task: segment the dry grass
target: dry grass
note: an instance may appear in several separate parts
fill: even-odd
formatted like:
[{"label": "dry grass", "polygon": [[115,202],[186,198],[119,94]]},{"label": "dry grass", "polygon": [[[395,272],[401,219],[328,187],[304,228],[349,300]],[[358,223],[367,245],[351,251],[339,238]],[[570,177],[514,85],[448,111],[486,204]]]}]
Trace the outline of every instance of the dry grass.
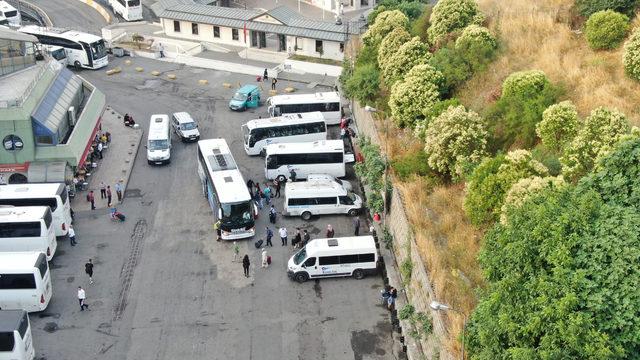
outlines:
[{"label": "dry grass", "polygon": [[[589,48],[582,34],[572,30],[569,25],[575,20],[571,16],[573,0],[512,0],[508,1],[496,0],[478,0],[479,5],[488,17],[490,28],[500,36],[503,48],[500,57],[489,66],[488,70],[470,80],[458,95],[464,104],[480,112],[490,100],[490,94],[500,88],[503,81],[511,72],[532,69],[539,69],[545,72],[552,82],[563,85],[566,90],[566,97],[575,103],[581,115],[585,116],[593,109],[599,106],[615,107],[625,113],[633,125],[640,125],[640,84],[625,77],[622,65],[622,47],[613,51],[594,51]],[[636,19],[634,26],[640,22]]]}]

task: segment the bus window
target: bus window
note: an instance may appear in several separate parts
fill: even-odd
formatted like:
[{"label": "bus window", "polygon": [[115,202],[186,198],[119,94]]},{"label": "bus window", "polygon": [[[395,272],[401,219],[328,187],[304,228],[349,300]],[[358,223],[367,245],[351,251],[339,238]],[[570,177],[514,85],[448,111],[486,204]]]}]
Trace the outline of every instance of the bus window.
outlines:
[{"label": "bus window", "polygon": [[23,289],[36,289],[36,282],[33,274],[0,274],[0,290]]}]

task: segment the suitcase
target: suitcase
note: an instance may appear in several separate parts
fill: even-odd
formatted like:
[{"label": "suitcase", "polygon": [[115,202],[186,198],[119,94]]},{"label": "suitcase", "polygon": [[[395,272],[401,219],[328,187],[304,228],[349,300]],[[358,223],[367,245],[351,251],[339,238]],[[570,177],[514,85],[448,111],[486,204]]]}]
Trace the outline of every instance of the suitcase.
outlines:
[{"label": "suitcase", "polygon": [[267,264],[270,265],[271,265],[272,260],[270,255],[269,257],[268,255],[267,260]]},{"label": "suitcase", "polygon": [[262,246],[263,242],[263,240],[261,239],[257,241],[256,241],[254,245],[255,245],[256,248],[260,248]]}]

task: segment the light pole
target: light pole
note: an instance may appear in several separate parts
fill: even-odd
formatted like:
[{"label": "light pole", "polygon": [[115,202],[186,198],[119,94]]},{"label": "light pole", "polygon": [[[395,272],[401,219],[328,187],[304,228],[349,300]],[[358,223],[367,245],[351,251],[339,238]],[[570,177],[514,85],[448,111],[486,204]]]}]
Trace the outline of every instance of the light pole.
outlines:
[{"label": "light pole", "polygon": [[453,308],[447,305],[440,303],[436,301],[431,301],[430,306],[433,310],[440,311],[448,311],[450,310],[458,313],[462,315],[463,315],[464,320],[463,321],[462,344],[462,360],[466,359],[465,358],[465,337],[467,318],[466,314],[459,310]]}]

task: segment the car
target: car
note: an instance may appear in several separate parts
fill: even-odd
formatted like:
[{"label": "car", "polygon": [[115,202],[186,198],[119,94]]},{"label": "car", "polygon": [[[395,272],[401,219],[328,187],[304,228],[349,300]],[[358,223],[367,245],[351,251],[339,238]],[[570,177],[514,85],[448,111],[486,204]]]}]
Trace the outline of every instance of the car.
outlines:
[{"label": "car", "polygon": [[257,108],[260,104],[260,89],[255,85],[245,85],[238,89],[229,103],[229,109],[236,111],[244,111],[248,108]]},{"label": "car", "polygon": [[190,114],[186,112],[178,112],[173,114],[171,123],[175,133],[179,136],[182,141],[187,142],[187,141],[192,142],[198,141],[200,139],[200,135],[196,121],[192,118]]},{"label": "car", "polygon": [[342,180],[334,176],[327,174],[309,174],[307,178],[307,182],[308,181],[331,180],[337,183],[342,186],[343,189],[347,191],[352,191],[352,187],[351,183],[345,180]]}]

